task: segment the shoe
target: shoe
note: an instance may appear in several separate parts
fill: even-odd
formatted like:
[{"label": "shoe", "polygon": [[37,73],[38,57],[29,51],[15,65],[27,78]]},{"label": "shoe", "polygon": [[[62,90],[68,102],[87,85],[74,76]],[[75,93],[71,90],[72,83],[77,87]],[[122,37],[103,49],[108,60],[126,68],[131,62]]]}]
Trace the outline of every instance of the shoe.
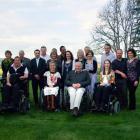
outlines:
[{"label": "shoe", "polygon": [[103,112],[105,112],[105,109],[102,107],[100,107],[100,111]]},{"label": "shoe", "polygon": [[78,115],[78,108],[76,106],[73,110],[73,116],[77,117]]}]

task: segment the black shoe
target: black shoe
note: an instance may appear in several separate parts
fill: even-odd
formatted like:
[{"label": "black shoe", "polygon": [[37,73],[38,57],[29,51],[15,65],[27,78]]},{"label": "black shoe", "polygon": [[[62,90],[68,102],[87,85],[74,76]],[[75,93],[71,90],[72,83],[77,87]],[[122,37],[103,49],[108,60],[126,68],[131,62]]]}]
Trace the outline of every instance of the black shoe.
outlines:
[{"label": "black shoe", "polygon": [[73,116],[77,116],[76,117],[78,116],[78,108],[76,106],[73,110]]},{"label": "black shoe", "polygon": [[104,107],[100,107],[100,111],[103,112],[107,111],[105,110]]}]

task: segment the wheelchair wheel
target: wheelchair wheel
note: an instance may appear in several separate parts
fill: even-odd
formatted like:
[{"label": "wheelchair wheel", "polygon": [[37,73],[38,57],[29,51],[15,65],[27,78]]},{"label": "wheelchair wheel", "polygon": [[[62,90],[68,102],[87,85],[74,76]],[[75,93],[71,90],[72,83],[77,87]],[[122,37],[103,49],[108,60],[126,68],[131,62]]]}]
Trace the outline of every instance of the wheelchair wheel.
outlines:
[{"label": "wheelchair wheel", "polygon": [[119,113],[120,111],[120,105],[119,101],[116,101],[114,104],[114,113]]},{"label": "wheelchair wheel", "polygon": [[21,100],[19,104],[19,111],[24,114],[25,114],[29,111],[30,107],[30,104],[28,99],[23,95],[22,94]]}]

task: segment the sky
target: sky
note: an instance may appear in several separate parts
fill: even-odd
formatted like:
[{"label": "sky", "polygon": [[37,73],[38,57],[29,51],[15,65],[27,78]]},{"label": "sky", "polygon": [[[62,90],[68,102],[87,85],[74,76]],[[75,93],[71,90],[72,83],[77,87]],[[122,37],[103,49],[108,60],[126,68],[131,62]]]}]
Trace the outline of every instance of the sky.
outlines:
[{"label": "sky", "polygon": [[77,50],[85,47],[90,42],[92,38],[91,36],[91,32],[94,27],[97,23],[98,18],[98,14],[106,4],[108,0],[9,0],[0,0],[0,58],[3,58],[5,50],[11,50],[14,56],[18,55],[19,50],[24,50],[27,57],[32,58],[34,57],[33,51],[36,49],[40,49],[41,46],[44,45],[47,47],[49,54],[52,48],[56,48],[59,50],[60,45],[63,45],[69,50],[76,54]]}]

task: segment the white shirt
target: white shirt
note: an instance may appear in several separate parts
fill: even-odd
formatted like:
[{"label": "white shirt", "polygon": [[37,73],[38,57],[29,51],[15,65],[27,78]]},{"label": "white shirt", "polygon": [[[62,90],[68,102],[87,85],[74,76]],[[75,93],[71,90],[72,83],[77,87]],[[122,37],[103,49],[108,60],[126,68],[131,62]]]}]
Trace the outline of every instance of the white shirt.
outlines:
[{"label": "white shirt", "polygon": [[36,58],[36,63],[38,68],[39,60],[41,58]]},{"label": "white shirt", "polygon": [[45,56],[41,56],[43,55],[39,56],[44,59],[46,62],[47,64],[47,62],[50,58],[50,56],[46,54]]},{"label": "white shirt", "polygon": [[[13,63],[11,66],[12,67],[13,67],[15,71],[16,72],[22,65],[23,67],[22,63],[20,67],[16,68],[15,67]],[[27,70],[27,66],[24,71],[24,74],[28,75],[29,73],[28,68]],[[9,71],[8,70],[7,75],[10,75]]]}]

